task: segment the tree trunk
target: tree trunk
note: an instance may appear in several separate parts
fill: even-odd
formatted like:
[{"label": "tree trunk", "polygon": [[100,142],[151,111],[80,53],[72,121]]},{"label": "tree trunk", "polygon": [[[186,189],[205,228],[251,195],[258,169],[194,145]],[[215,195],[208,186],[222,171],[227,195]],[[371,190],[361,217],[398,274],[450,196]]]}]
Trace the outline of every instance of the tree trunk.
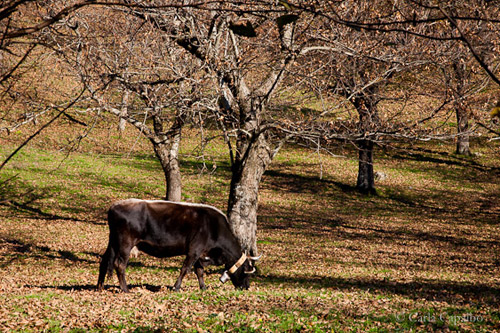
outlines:
[{"label": "tree trunk", "polygon": [[456,153],[462,155],[470,155],[469,133],[468,132],[469,127],[468,124],[468,116],[467,112],[466,107],[458,103],[457,103],[456,107],[457,127],[457,140]]},{"label": "tree trunk", "polygon": [[124,89],[123,93],[119,121],[118,129],[121,134],[125,129],[127,121],[126,118],[128,115],[128,111],[129,91]]},{"label": "tree trunk", "polygon": [[451,83],[455,101],[454,103],[457,122],[457,139],[456,154],[469,155],[470,151],[469,136],[468,131],[469,127],[468,122],[468,112],[465,98],[464,97],[466,93],[466,84],[468,81],[467,69],[466,64],[456,60],[452,65],[452,78]]},{"label": "tree trunk", "polygon": [[375,194],[374,178],[373,163],[373,150],[374,146],[373,141],[367,139],[359,141],[359,165],[357,183],[356,187],[360,191],[365,193]]},{"label": "tree trunk", "polygon": [[378,92],[378,86],[374,86],[367,90],[369,94],[365,96],[359,97],[353,101],[359,115],[359,131],[365,137],[357,142],[357,147],[359,150],[359,164],[357,182],[356,188],[363,193],[376,194],[374,182],[373,157],[374,144],[373,139],[369,137],[369,132],[376,132],[379,121],[376,96]]},{"label": "tree trunk", "polygon": [[250,255],[254,256],[258,255],[256,234],[257,226],[258,194],[260,181],[263,174],[272,160],[273,155],[263,134],[262,134],[254,141],[250,141],[246,150],[241,159],[236,160],[232,167],[232,177],[230,187],[230,192],[228,202],[228,216],[232,230],[239,241],[244,251],[248,251]]},{"label": "tree trunk", "polygon": [[181,175],[178,157],[178,151],[180,143],[181,129],[179,128],[167,143],[161,143],[153,142],[154,150],[156,155],[160,162],[165,176],[166,186],[166,200],[173,201],[181,201],[182,184],[181,183]]}]

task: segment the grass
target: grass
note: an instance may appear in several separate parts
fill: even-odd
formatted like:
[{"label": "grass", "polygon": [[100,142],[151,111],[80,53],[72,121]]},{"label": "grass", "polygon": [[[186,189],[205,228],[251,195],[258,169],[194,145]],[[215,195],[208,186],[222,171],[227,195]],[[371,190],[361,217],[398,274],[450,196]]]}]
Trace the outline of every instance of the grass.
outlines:
[{"label": "grass", "polygon": [[[377,150],[375,169],[389,176],[377,184],[377,195],[363,196],[353,190],[356,174],[355,153],[344,147],[343,158],[335,158],[294,147],[284,147],[262,179],[259,207],[258,244],[264,256],[249,291],[236,291],[230,284],[220,285],[218,268],[211,269],[207,279],[208,291],[199,291],[194,273],[186,278],[181,292],[175,293],[169,289],[177,277],[183,258],[157,259],[144,255],[132,260],[127,270],[131,294],[120,294],[115,277],[107,280],[105,292],[95,292],[99,261],[107,243],[106,211],[112,201],[128,197],[161,198],[164,193],[164,181],[160,166],[152,156],[148,144],[131,131],[122,136],[110,135],[103,128],[94,130],[89,141],[70,154],[62,149],[72,129],[62,126],[48,132],[14,158],[0,176],[0,331],[129,331],[133,332],[168,331],[298,332],[351,331],[367,332],[452,330],[488,332],[500,330],[500,281],[499,178],[500,156],[498,143],[474,142],[473,149],[481,154],[471,159],[453,155],[453,144],[427,144],[388,151]],[[214,141],[207,149],[206,171],[197,151],[198,143],[194,132],[185,136],[181,152],[184,198],[189,201],[210,203],[225,211],[230,175],[223,142]],[[21,138],[15,135],[1,139],[0,156],[4,158]]]}]

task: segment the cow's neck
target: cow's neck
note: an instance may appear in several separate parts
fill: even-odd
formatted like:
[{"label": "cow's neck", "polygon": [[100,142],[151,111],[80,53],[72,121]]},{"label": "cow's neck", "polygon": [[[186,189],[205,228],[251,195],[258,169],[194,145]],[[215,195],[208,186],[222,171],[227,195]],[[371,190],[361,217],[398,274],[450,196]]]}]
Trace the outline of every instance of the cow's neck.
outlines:
[{"label": "cow's neck", "polygon": [[231,248],[223,249],[223,255],[225,263],[226,269],[227,269],[235,264],[241,257],[243,253],[243,252],[240,245],[238,244],[234,244],[237,246],[232,246]]}]

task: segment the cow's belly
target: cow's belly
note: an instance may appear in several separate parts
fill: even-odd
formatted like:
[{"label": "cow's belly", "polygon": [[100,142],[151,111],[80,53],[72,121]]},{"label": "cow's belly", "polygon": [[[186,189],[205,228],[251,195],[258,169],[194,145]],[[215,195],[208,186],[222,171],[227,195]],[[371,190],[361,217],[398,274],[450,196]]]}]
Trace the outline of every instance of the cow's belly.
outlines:
[{"label": "cow's belly", "polygon": [[160,258],[170,257],[182,255],[186,253],[184,246],[178,246],[180,245],[175,246],[169,245],[171,246],[166,246],[159,244],[152,244],[145,242],[141,242],[137,244],[137,248],[141,251],[149,255]]}]

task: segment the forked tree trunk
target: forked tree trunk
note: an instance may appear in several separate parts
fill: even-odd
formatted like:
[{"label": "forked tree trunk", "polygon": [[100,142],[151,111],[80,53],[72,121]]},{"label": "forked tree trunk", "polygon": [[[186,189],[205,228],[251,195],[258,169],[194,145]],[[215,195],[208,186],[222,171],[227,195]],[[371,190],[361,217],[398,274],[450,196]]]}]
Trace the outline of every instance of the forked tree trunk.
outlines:
[{"label": "forked tree trunk", "polygon": [[358,145],[359,153],[359,165],[357,183],[356,187],[360,192],[373,194],[375,191],[374,179],[373,160],[373,150],[374,146],[373,141],[367,139],[359,141]]},{"label": "forked tree trunk", "polygon": [[230,221],[231,229],[239,241],[244,251],[248,251],[250,255],[254,256],[258,255],[257,242],[256,236],[257,226],[258,194],[260,181],[263,174],[271,162],[273,155],[263,134],[260,134],[256,141],[249,143],[250,147],[244,155],[242,159],[237,160],[233,165],[232,175],[228,205],[228,217]]},{"label": "forked tree trunk", "polygon": [[155,153],[160,162],[165,176],[166,188],[166,200],[173,201],[181,201],[182,186],[181,179],[181,175],[178,157],[178,153],[180,142],[181,130],[180,127],[167,143],[153,143]]},{"label": "forked tree trunk", "polygon": [[[228,216],[231,228],[243,248],[250,256],[258,256],[257,239],[257,218],[259,185],[263,174],[284,141],[279,139],[278,146],[274,148],[268,141],[268,135],[262,127],[262,117],[265,113],[265,107],[269,100],[283,80],[285,69],[293,63],[296,57],[293,46],[293,31],[294,23],[277,21],[283,55],[280,68],[269,72],[267,78],[259,84],[259,88],[253,91],[250,90],[246,83],[239,64],[233,63],[240,69],[232,74],[221,77],[222,98],[224,111],[238,116],[239,122],[235,157],[231,148],[232,176],[228,201]],[[229,33],[232,42],[235,58],[239,58],[240,52],[235,34],[230,29]]]}]

